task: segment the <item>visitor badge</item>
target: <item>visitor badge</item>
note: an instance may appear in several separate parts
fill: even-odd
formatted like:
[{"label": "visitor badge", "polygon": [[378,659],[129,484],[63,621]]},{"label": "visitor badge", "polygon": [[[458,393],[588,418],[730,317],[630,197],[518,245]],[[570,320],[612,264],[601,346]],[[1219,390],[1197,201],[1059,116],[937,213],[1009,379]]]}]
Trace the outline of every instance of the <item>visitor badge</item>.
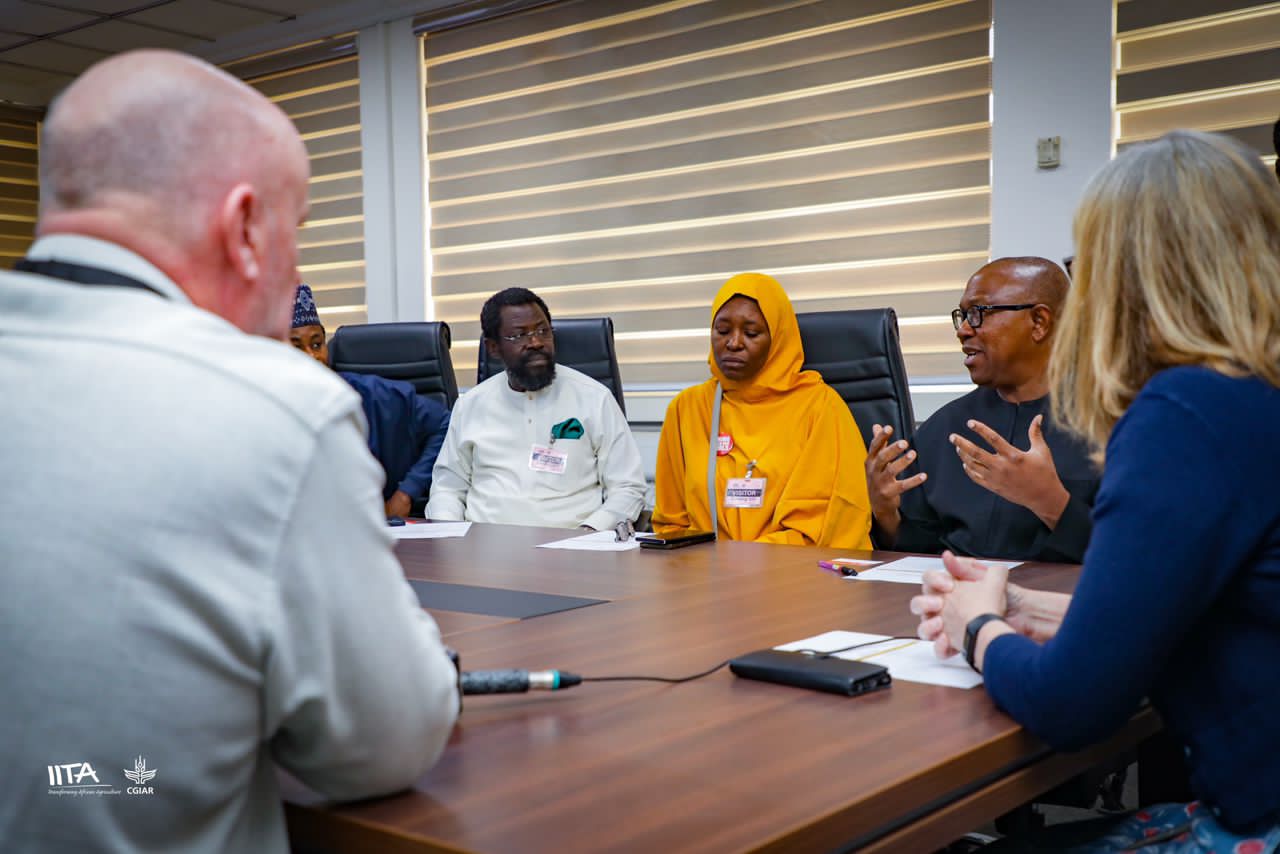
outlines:
[{"label": "visitor badge", "polygon": [[730,453],[734,446],[733,440],[731,435],[727,433],[720,433],[717,438],[717,456],[724,456]]},{"label": "visitor badge", "polygon": [[533,445],[529,465],[530,470],[560,475],[565,472],[568,456],[567,452],[557,450],[552,447]]},{"label": "visitor badge", "polygon": [[723,505],[727,508],[761,508],[768,478],[734,478],[727,481]]}]

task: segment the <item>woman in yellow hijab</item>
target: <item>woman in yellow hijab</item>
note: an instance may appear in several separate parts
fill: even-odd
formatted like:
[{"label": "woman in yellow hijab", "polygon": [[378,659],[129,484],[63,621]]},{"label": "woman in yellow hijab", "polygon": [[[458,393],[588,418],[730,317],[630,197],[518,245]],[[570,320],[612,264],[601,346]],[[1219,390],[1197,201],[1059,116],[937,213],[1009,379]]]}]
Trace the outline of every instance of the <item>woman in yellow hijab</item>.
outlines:
[{"label": "woman in yellow hijab", "polygon": [[[734,540],[870,549],[870,508],[864,470],[865,448],[859,431],[844,401],[813,371],[801,371],[804,355],[795,312],[787,295],[773,277],[746,272],[730,278],[716,295],[712,308],[710,367],[713,379],[685,390],[671,402],[661,433],[656,470],[655,531],[670,536],[688,530],[712,530],[714,509],[717,535]],[[710,439],[718,395],[720,399],[714,470],[714,507],[708,503]]]}]

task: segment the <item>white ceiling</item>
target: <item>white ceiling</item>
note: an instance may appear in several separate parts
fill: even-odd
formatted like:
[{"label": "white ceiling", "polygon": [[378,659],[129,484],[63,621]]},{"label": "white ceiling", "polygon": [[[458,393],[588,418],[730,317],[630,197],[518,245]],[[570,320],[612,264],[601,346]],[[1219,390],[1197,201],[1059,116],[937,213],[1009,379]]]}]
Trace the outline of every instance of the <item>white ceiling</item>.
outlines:
[{"label": "white ceiling", "polygon": [[[407,14],[422,7],[446,5],[438,0],[410,2],[367,2],[347,0],[0,0],[0,100],[41,107],[83,70],[101,58],[133,48],[150,47],[184,50],[217,61],[228,44],[252,44],[287,39],[294,32],[298,42],[314,36],[307,31],[328,26],[327,36]],[[242,56],[252,51],[232,50]]]}]

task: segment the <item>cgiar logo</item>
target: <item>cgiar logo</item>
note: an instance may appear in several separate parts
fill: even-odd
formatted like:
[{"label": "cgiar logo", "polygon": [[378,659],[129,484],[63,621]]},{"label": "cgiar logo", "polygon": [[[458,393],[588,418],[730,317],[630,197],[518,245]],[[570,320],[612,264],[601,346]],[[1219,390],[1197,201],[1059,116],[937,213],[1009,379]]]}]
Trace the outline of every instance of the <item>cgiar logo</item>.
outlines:
[{"label": "cgiar logo", "polygon": [[136,785],[127,787],[126,792],[131,795],[149,795],[154,794],[153,787],[144,785],[156,776],[157,772],[155,769],[147,769],[145,757],[139,756],[135,760],[133,770],[124,769],[125,776]]}]

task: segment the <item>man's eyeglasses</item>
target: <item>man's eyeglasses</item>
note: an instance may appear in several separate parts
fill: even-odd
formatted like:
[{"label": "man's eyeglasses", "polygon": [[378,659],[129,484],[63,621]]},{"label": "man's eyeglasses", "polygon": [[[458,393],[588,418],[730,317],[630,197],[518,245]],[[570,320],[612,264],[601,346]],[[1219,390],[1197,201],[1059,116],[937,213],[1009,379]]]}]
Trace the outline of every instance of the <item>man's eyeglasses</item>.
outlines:
[{"label": "man's eyeglasses", "polygon": [[503,340],[511,343],[522,344],[535,338],[545,341],[550,340],[553,331],[552,327],[544,326],[540,326],[534,329],[512,335],[499,335],[498,337]]},{"label": "man's eyeglasses", "polygon": [[959,331],[963,323],[967,321],[972,329],[976,330],[981,327],[985,313],[1004,310],[1008,311],[1017,310],[1024,310],[1033,308],[1038,304],[1004,304],[1002,305],[972,305],[967,309],[957,308],[952,311],[951,316],[955,330]]}]

